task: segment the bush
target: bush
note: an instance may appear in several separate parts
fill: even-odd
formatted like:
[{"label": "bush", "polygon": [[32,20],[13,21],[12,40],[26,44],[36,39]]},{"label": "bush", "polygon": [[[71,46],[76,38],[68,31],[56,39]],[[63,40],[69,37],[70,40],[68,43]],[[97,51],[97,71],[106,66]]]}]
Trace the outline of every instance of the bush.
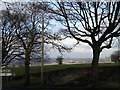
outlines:
[{"label": "bush", "polygon": [[60,56],[56,58],[56,62],[57,61],[59,65],[63,64],[63,58],[64,57]]},{"label": "bush", "polygon": [[111,56],[111,61],[118,63],[120,63],[120,50],[118,50],[114,52],[113,53]]}]

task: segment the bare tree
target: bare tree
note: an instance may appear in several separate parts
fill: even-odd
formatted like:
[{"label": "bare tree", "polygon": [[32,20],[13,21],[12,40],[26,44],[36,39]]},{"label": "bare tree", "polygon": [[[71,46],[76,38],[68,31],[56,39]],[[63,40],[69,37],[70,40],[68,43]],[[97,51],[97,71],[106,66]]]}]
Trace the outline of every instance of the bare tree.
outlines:
[{"label": "bare tree", "polygon": [[89,1],[91,2],[55,2],[57,3],[52,2],[50,4],[54,5],[50,7],[53,8],[48,11],[54,14],[53,16],[56,20],[61,22],[66,28],[63,30],[70,33],[67,34],[69,34],[78,41],[80,41],[89,45],[90,45],[93,51],[93,58],[92,62],[93,74],[93,87],[96,87],[97,85],[97,70],[100,54],[103,49],[107,48],[107,49],[111,48],[111,47],[114,37],[116,37],[120,36],[120,2],[95,2]]},{"label": "bare tree", "polygon": [[56,61],[57,61],[59,65],[63,64],[63,57],[62,56],[58,56],[56,59]]},{"label": "bare tree", "polygon": [[[37,3],[30,2],[26,3],[22,3],[16,2],[18,3],[7,3],[7,9],[13,17],[10,17],[11,21],[15,23],[14,26],[15,31],[18,44],[20,44],[22,47],[22,51],[25,58],[25,63],[24,61],[25,67],[25,85],[29,85],[30,83],[30,78],[29,67],[31,58],[30,58],[33,53],[33,52],[37,52],[34,50],[36,44],[40,46],[40,48],[38,49],[42,50],[41,49],[40,43],[41,45],[41,37],[42,30],[41,32],[42,25],[42,21],[41,14],[43,10],[46,11],[44,4],[40,3],[37,2]],[[48,32],[47,30],[50,30],[46,27],[49,25],[49,14],[46,14],[45,19],[45,25],[44,30],[45,28],[44,37],[44,43],[48,44],[57,49],[61,52],[65,50],[69,51],[71,48],[64,47],[64,46],[59,43],[59,44],[54,41],[56,41],[63,40],[60,35]]]},{"label": "bare tree", "polygon": [[2,38],[1,36],[2,40],[2,66],[6,66],[7,65],[13,60],[14,60],[14,59],[16,56],[15,51],[16,53],[16,49],[19,47],[15,46],[16,43],[15,38],[15,31],[13,25],[15,24],[9,20],[9,11],[5,10],[2,10],[1,13],[2,13],[1,16],[2,18],[0,20],[1,26],[0,27],[2,34]]},{"label": "bare tree", "polygon": [[34,8],[34,4],[28,4],[28,5],[24,3],[10,3],[7,5],[7,9],[11,12],[12,16],[11,18],[10,16],[11,21],[16,23],[14,24],[15,30],[15,32],[18,39],[17,42],[18,40],[18,44],[22,45],[25,57],[25,63],[24,61],[25,67],[25,85],[29,85],[30,83],[29,64],[30,66],[30,56],[33,49],[33,46],[35,42],[37,39],[37,33],[39,21],[38,19],[41,19],[36,15],[38,15],[36,9]]}]

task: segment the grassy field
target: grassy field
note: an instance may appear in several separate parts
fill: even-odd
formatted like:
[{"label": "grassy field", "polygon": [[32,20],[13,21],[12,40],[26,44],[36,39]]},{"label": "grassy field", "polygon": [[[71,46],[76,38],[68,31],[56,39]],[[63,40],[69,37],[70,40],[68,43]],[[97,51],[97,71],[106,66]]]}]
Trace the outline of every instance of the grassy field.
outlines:
[{"label": "grassy field", "polygon": [[[91,67],[91,64],[65,64],[61,65],[50,65],[44,66],[44,72],[48,72],[56,70],[64,69],[69,68],[73,68],[86,67]],[[6,69],[11,69],[14,74],[15,72],[16,76],[23,76],[24,74],[24,67],[17,67],[15,68],[3,68]],[[30,69],[30,74],[40,73],[40,71],[41,67],[39,66],[31,66]],[[120,64],[114,63],[100,63],[99,66],[117,66]]]},{"label": "grassy field", "polygon": [[[54,71],[58,71],[58,70],[64,73],[60,75],[59,74],[55,75],[54,75],[50,78],[54,79],[52,83],[52,86],[56,87],[58,86],[62,86],[66,85],[66,86],[72,82],[73,84],[73,82],[77,83],[77,79],[78,79],[87,75],[86,73],[88,73],[88,70],[85,69],[84,71],[84,68],[90,68],[91,66],[91,64],[72,64],[68,65],[62,64],[64,65],[52,65],[44,66],[44,72],[48,74],[52,72],[54,73]],[[12,80],[8,82],[3,83],[3,87],[15,87],[19,88],[20,87],[24,87],[24,79],[22,78],[23,79],[13,80]],[[40,76],[38,77],[32,77],[31,80],[31,85],[28,87],[26,88],[38,88],[42,87],[40,85]],[[15,68],[4,68],[6,69],[10,69],[16,74],[16,78],[18,76],[24,76],[24,68],[22,67],[19,67]],[[104,81],[104,83],[102,82],[100,83],[103,83],[103,86],[104,84],[108,87],[114,87],[112,88],[116,87],[115,88],[119,86],[120,86],[120,83],[116,82],[118,83],[116,84],[115,80],[111,79],[109,79],[113,81],[111,82],[110,82],[106,80],[106,84]],[[32,74],[36,74],[40,73],[40,66],[31,66],[30,68],[30,72],[31,76]],[[112,63],[105,63],[103,64],[99,64],[99,66],[104,68],[105,67],[114,67],[119,65],[120,64]],[[50,81],[46,82],[50,84],[51,83]],[[74,70],[74,68],[76,69],[77,67],[77,70]],[[71,87],[73,85],[72,83]],[[64,71],[67,70],[69,71]],[[116,78],[115,75],[114,77]],[[112,71],[111,73],[113,73]],[[112,78],[111,76],[110,78]],[[87,87],[89,87],[88,85]]]},{"label": "grassy field", "polygon": [[[92,65],[90,64],[68,64],[70,65],[66,64],[62,64],[64,65],[50,65],[44,66],[44,72],[50,72],[51,71],[63,69],[77,67],[75,68],[80,67],[89,67]],[[16,76],[20,76],[24,75],[24,67],[17,67],[15,68],[3,68],[6,69],[11,69],[14,74],[15,72]],[[30,74],[40,73],[41,66],[31,66],[30,69]]]}]

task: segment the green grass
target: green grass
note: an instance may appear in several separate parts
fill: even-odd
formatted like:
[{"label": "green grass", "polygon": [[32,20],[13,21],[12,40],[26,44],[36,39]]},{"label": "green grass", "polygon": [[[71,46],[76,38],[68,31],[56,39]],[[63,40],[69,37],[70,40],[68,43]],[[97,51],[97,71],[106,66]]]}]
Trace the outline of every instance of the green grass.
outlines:
[{"label": "green grass", "polygon": [[[44,66],[44,72],[49,72],[51,71],[64,69],[69,68],[80,68],[87,67],[91,67],[91,64],[72,64],[68,65],[62,64],[64,65],[52,65]],[[81,76],[75,75],[70,74],[70,75],[63,76],[61,77],[57,77],[57,76],[54,78],[56,83],[53,84],[57,85],[60,85],[65,84]],[[24,87],[24,80],[22,79],[18,80],[13,80],[9,82],[3,84],[4,87],[12,87],[10,86],[15,87]],[[31,86],[27,87],[29,88],[40,87],[40,77],[33,77],[35,78],[31,78]],[[12,69],[12,71],[17,75],[15,76],[20,76],[24,75],[24,68],[22,67],[18,67],[16,68],[4,68],[7,69]],[[40,66],[31,66],[30,69],[30,74],[40,73]],[[113,63],[103,63],[99,64],[99,66],[116,66],[119,64]],[[111,87],[109,86],[113,87],[117,87],[116,84],[112,83],[112,82],[108,83],[105,83],[106,86]]]},{"label": "green grass", "polygon": [[[80,68],[85,67],[91,67],[91,64],[68,64],[70,65],[66,64],[62,64],[64,65],[50,65],[44,66],[44,72],[48,72],[56,70],[64,69],[69,68],[77,68],[82,67]],[[16,76],[23,76],[24,74],[24,67],[17,67],[15,68],[4,68],[7,69],[11,69],[14,74],[15,72]],[[39,66],[31,66],[30,69],[30,74],[40,73],[41,67]],[[99,66],[117,66],[120,64],[112,63],[100,63]]]},{"label": "green grass", "polygon": [[118,63],[99,63],[98,67],[99,66],[120,66],[120,64]]},{"label": "green grass", "polygon": [[62,85],[66,84],[71,81],[81,76],[79,75],[74,75],[70,74],[65,76],[59,77],[57,77],[55,78],[56,82],[55,80],[54,85]]},{"label": "green grass", "polygon": [[19,87],[24,86],[24,80],[22,79],[18,80],[13,80],[9,82],[3,83],[2,82],[3,87],[9,88],[10,87]]},{"label": "green grass", "polygon": [[[61,65],[52,65],[44,66],[44,72],[48,72],[56,70],[64,69],[72,67],[89,67],[92,65],[88,64],[72,64],[66,65],[68,64],[65,64]],[[7,69],[11,69],[14,74],[15,72],[16,76],[20,76],[24,75],[24,67],[17,67],[15,68],[4,68]],[[41,69],[41,66],[31,66],[30,69],[30,74],[40,73]]]}]

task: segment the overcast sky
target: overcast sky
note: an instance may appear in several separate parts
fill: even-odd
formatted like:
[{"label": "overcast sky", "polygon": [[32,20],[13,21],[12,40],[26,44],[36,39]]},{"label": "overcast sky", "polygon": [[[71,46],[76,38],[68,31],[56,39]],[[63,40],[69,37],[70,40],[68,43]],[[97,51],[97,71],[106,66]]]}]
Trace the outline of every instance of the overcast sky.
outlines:
[{"label": "overcast sky", "polygon": [[[72,51],[68,53],[67,52],[62,55],[66,58],[92,58],[92,50],[90,46],[86,44],[82,43],[81,44],[76,46],[77,47],[74,47]],[[101,58],[110,57],[110,56],[114,51],[118,49],[117,45],[115,46],[114,47],[114,48],[109,49],[105,49],[102,51],[100,56]],[[55,58],[60,55],[58,51],[56,50],[52,50],[49,52],[50,56],[51,57]],[[70,46],[71,45],[76,41],[72,39],[71,41],[70,38],[67,42],[67,39],[65,43]]]},{"label": "overcast sky", "polygon": [[[67,53],[63,53],[63,56],[66,58],[92,58],[92,50],[90,46],[88,44],[80,42],[80,44],[75,47],[74,47],[72,51],[68,53],[66,52]],[[118,45],[116,42],[111,49],[105,49],[102,51],[100,56],[101,58],[110,57],[111,54],[116,50],[118,50]],[[74,46],[72,45],[76,44],[77,41],[74,39],[67,38],[67,39],[63,41],[64,44],[68,46]],[[56,50],[52,50],[49,52],[50,56],[51,57],[55,58],[61,54]],[[54,28],[52,27],[53,31],[57,29],[60,29],[62,26],[59,22],[55,23],[54,22],[53,20],[53,24],[54,24],[56,25],[52,25],[54,26]],[[114,41],[117,42],[117,40]]]},{"label": "overcast sky", "polygon": [[[80,43],[80,45],[78,45],[74,48],[73,49],[70,53],[65,53],[63,54],[64,58],[92,58],[92,50],[89,45],[88,45],[84,43]],[[101,56],[99,57],[106,58],[104,57],[109,57],[114,51],[118,49],[117,44],[112,47],[114,48],[109,49],[105,49],[101,52]],[[68,46],[70,46],[76,43],[76,40],[75,39],[71,39],[69,38],[64,41],[63,42]],[[60,55],[58,51],[54,50],[51,50],[49,53],[49,54],[51,58],[55,58]],[[13,1],[11,2],[18,1],[26,1],[24,0],[3,0],[2,1],[10,2]],[[54,29],[59,28],[61,27],[59,23],[57,23],[55,27],[54,28]],[[0,10],[4,8],[4,6],[2,5],[0,5]],[[2,4],[1,1],[0,4]]]}]

